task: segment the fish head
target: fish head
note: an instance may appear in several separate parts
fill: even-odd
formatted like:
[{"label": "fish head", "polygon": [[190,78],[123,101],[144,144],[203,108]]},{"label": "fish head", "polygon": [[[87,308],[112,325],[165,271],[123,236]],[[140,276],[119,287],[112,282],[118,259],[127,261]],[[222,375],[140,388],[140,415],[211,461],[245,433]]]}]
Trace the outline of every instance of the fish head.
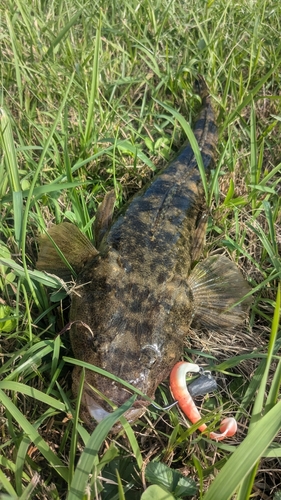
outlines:
[{"label": "fish head", "polygon": [[[176,342],[167,336],[163,342],[163,331],[155,344],[143,341],[146,335],[142,335],[143,345],[139,346],[139,340],[134,334],[136,330],[133,327],[130,333],[124,329],[116,335],[115,339],[109,343],[105,341],[99,343],[97,354],[93,351],[84,354],[84,360],[93,365],[93,370],[86,369],[82,398],[82,419],[89,425],[89,416],[98,422],[104,419],[114,408],[119,407],[129,399],[133,393],[137,394],[137,398],[133,405],[123,416],[132,424],[143,415],[155,396],[155,392],[159,384],[168,377],[170,371],[180,355],[181,342]],[[77,366],[73,372],[73,395],[78,395],[81,373],[81,368]],[[95,371],[95,368],[102,368],[109,376],[103,375]],[[115,430],[119,429],[118,425]],[[81,327],[79,330],[81,335]]]},{"label": "fish head", "polygon": [[[82,285],[72,298],[71,315],[73,324],[71,328],[71,341],[75,357],[92,365],[93,370],[86,369],[82,400],[83,409],[97,421],[102,420],[114,407],[118,407],[128,400],[136,387],[137,398],[131,409],[126,412],[125,417],[132,423],[142,415],[154,397],[157,386],[167,378],[175,362],[179,359],[182,349],[183,340],[187,333],[191,315],[187,308],[187,285],[175,285],[160,287],[150,283],[142,276],[136,275],[117,253],[109,252],[106,257],[97,256],[92,264],[87,267],[79,279]],[[73,373],[73,393],[77,395],[80,382],[81,368],[76,367]],[[95,370],[95,366],[111,374],[110,378]],[[131,386],[123,385],[122,381]]]}]

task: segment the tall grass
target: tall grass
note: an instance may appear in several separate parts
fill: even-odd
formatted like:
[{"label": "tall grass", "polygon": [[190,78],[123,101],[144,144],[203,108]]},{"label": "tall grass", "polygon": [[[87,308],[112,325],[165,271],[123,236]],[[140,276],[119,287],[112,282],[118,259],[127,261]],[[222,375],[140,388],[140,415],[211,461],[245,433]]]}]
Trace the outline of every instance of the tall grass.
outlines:
[{"label": "tall grass", "polygon": [[[149,500],[164,498],[247,499],[252,495],[278,499],[281,447],[277,436],[281,426],[279,415],[280,363],[278,352],[280,345],[280,210],[280,117],[281,7],[278,0],[200,1],[157,0],[97,2],[58,0],[51,2],[23,0],[0,0],[1,51],[0,136],[0,398],[1,420],[0,461],[0,499],[120,498]],[[67,292],[58,278],[36,271],[36,238],[52,224],[67,220],[75,223],[92,240],[96,208],[108,190],[115,189],[118,209],[170,159],[190,135],[189,126],[201,105],[193,92],[193,80],[199,72],[206,77],[215,106],[220,133],[217,160],[209,180],[205,179],[206,198],[210,213],[205,253],[224,252],[237,263],[253,288],[253,303],[247,325],[230,339],[223,331],[220,336],[192,333],[185,354],[216,370],[223,389],[216,397],[205,397],[202,408],[215,423],[220,419],[219,411],[236,413],[239,420],[239,436],[227,444],[212,443],[189,428],[177,409],[159,411],[151,406],[145,417],[133,428],[124,422],[125,435],[111,436],[108,430],[126,409],[119,408],[90,435],[79,419],[79,401],[74,402],[71,391],[72,357],[67,332],[69,302]],[[167,384],[161,384],[156,397],[161,408],[170,402]]]}]

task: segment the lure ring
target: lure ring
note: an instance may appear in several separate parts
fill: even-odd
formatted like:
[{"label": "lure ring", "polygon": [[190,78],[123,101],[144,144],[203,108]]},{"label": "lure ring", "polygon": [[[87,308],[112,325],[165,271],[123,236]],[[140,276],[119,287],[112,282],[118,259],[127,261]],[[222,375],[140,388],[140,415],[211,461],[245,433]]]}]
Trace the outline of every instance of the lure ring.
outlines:
[{"label": "lure ring", "polygon": [[[197,423],[202,418],[188,390],[186,383],[186,373],[201,373],[201,368],[196,364],[180,361],[173,368],[170,375],[170,388],[174,399],[177,400],[179,406],[184,413],[193,424]],[[228,437],[232,437],[237,431],[237,423],[233,416],[222,420],[220,427],[220,433],[213,432],[209,432],[208,436],[216,441],[220,441]],[[207,424],[202,424],[197,428],[202,432],[208,430]]]}]

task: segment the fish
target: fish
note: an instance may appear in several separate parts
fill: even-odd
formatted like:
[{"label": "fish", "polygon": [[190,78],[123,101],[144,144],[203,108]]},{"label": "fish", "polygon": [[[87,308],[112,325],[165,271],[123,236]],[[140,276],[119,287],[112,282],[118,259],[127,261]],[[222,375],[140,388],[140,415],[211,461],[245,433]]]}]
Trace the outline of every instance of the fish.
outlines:
[{"label": "fish", "polygon": [[[132,425],[143,415],[159,384],[167,379],[173,367],[180,359],[193,322],[202,327],[216,329],[234,329],[244,320],[250,299],[242,300],[250,291],[250,287],[234,263],[224,256],[212,255],[194,265],[194,247],[198,256],[197,236],[202,233],[202,214],[204,210],[205,198],[202,180],[192,147],[188,142],[161,172],[155,176],[145,189],[136,194],[126,208],[117,218],[113,219],[115,197],[111,192],[106,195],[97,212],[95,229],[96,246],[73,224],[66,222],[51,227],[48,232],[39,238],[39,252],[37,268],[56,275],[65,280],[70,277],[77,276],[71,293],[70,322],[70,341],[75,358],[103,369],[133,386],[143,393],[146,397],[138,395],[133,405],[124,415]],[[91,428],[111,412],[113,407],[118,407],[127,401],[131,395],[129,389],[118,382],[86,368],[82,395],[80,416],[87,426]],[[214,165],[218,136],[215,114],[208,88],[203,77],[199,76],[195,83],[195,92],[200,95],[202,106],[193,128],[193,132],[199,146],[206,175]],[[72,376],[72,389],[74,396],[78,397],[82,367],[75,366]]]}]

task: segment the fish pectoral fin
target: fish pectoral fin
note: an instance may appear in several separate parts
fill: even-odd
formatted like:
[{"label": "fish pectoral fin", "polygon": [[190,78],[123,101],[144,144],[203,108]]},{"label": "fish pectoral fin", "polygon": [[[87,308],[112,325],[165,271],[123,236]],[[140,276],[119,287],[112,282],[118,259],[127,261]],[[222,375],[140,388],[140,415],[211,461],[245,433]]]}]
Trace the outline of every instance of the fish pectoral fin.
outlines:
[{"label": "fish pectoral fin", "polygon": [[86,236],[82,233],[78,227],[71,223],[64,222],[60,224],[52,226],[47,233],[42,235],[38,238],[39,248],[39,253],[36,268],[56,275],[67,281],[75,277],[82,269],[87,261],[96,256],[98,252]]},{"label": "fish pectoral fin", "polygon": [[95,243],[98,248],[104,235],[109,228],[111,224],[113,216],[114,206],[116,199],[115,193],[113,189],[111,192],[107,192],[102,202],[99,206],[96,213],[96,217],[94,225]]},{"label": "fish pectoral fin", "polygon": [[192,321],[202,326],[215,329],[222,328],[229,329],[234,327],[240,323],[245,319],[245,314],[252,301],[251,297],[243,298],[251,289],[234,263],[224,256],[211,256],[196,265],[188,279],[188,283],[193,294],[195,315]]}]

